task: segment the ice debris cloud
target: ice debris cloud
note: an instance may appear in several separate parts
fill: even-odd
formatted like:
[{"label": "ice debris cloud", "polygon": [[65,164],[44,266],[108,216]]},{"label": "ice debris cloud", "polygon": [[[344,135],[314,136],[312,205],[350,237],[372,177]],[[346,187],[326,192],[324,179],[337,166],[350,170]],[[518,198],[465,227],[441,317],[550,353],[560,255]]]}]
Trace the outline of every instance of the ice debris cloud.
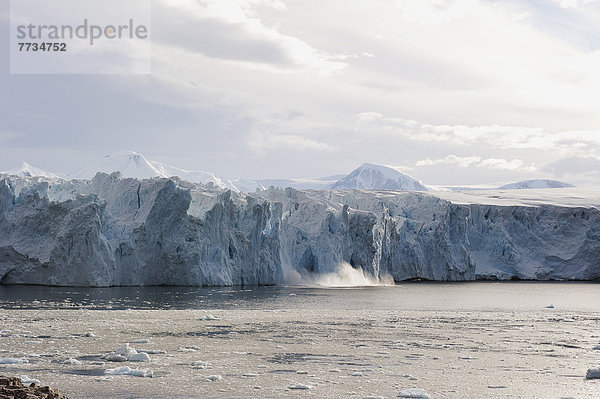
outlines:
[{"label": "ice debris cloud", "polygon": [[119,172],[110,174],[98,173],[90,180],[66,180],[37,177],[0,177],[0,283],[75,286],[150,285],[237,285],[278,284],[307,276],[324,285],[365,284],[380,283],[390,276],[395,281],[417,279],[460,281],[479,279],[591,280],[600,278],[600,212],[594,207],[499,205],[480,203],[460,204],[438,197],[436,193],[387,191],[270,189],[252,194],[243,194],[174,178],[125,179]]},{"label": "ice debris cloud", "polygon": [[334,272],[326,273],[321,275],[304,278],[304,281],[309,284],[313,283],[317,286],[332,287],[361,287],[374,286],[393,285],[394,281],[392,277],[388,275],[380,277],[376,277],[365,272],[360,268],[354,268],[348,263],[342,262]]}]

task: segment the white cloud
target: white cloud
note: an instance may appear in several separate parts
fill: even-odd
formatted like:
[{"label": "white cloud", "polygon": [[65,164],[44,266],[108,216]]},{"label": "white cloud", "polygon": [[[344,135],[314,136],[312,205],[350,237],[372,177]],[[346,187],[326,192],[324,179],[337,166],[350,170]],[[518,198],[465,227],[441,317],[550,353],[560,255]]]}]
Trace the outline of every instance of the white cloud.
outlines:
[{"label": "white cloud", "polygon": [[427,158],[416,162],[415,167],[427,167],[445,165],[454,166],[462,168],[482,168],[524,172],[536,172],[537,170],[534,165],[526,166],[522,160],[518,159],[509,160],[502,158],[490,158],[484,159],[478,156],[474,156],[462,157],[454,155],[449,155],[444,158],[435,159]]},{"label": "white cloud", "polygon": [[355,115],[356,131],[361,134],[379,134],[389,137],[398,136],[417,141],[450,143],[463,146],[482,145],[504,150],[544,150],[553,151],[561,154],[582,155],[600,154],[600,130],[587,130],[552,132],[540,127],[529,127],[494,125],[469,126],[465,125],[436,125],[394,117],[387,117],[377,112],[366,112]]},{"label": "white cloud", "polygon": [[550,1],[556,4],[562,8],[578,8],[598,1],[596,0],[552,0]]},{"label": "white cloud", "polygon": [[246,144],[251,151],[257,155],[263,156],[272,151],[284,151],[288,152],[307,151],[330,152],[335,150],[335,148],[326,143],[315,140],[311,138],[288,134],[274,133],[262,130],[257,130],[248,137]]},{"label": "white cloud", "polygon": [[477,156],[464,157],[460,157],[455,155],[449,155],[444,158],[436,159],[427,158],[416,162],[415,166],[420,167],[432,166],[443,165],[453,165],[461,167],[469,167],[480,162],[481,162],[482,158]]},{"label": "white cloud", "polygon": [[[228,62],[236,62],[254,69],[264,69],[274,72],[316,71],[320,76],[327,76],[346,67],[344,60],[349,58],[342,54],[329,54],[313,47],[298,37],[280,33],[275,27],[266,26],[256,15],[254,7],[258,5],[266,5],[281,11],[285,11],[285,5],[277,1],[214,1],[198,2],[189,0],[185,1],[160,0],[152,11],[159,16],[153,24],[155,42],[169,46],[178,47],[210,57],[218,58]],[[178,29],[172,28],[173,21],[179,21]]]}]

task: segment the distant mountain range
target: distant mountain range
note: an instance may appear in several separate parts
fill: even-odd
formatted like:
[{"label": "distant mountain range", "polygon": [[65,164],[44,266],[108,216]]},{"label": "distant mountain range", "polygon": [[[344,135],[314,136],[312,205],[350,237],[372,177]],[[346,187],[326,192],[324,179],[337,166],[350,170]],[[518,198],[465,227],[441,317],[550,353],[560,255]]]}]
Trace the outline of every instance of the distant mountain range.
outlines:
[{"label": "distant mountain range", "polygon": [[[0,173],[28,177],[62,178],[67,180],[78,179],[91,179],[99,172],[111,173],[117,171],[121,172],[124,177],[143,179],[155,177],[177,177],[194,183],[211,184],[218,188],[225,189],[230,189],[237,192],[252,192],[266,189],[271,186],[280,187],[292,187],[298,189],[350,189],[371,190],[426,191],[430,189],[414,178],[391,167],[366,162],[347,175],[338,175],[309,179],[245,179],[239,178],[229,179],[218,177],[211,172],[186,170],[159,162],[146,159],[143,155],[132,151],[121,151],[103,157],[83,168],[63,176],[37,168],[25,162],[15,169]],[[536,179],[507,184],[496,188],[501,190],[524,189],[541,189],[575,187],[573,185],[555,180],[543,179]],[[468,187],[450,188],[456,191],[463,191],[476,189]]]},{"label": "distant mountain range", "polygon": [[536,179],[534,180],[528,180],[504,185],[498,188],[503,190],[518,189],[536,189],[557,188],[561,188],[576,187],[570,184],[555,180],[543,179]]}]

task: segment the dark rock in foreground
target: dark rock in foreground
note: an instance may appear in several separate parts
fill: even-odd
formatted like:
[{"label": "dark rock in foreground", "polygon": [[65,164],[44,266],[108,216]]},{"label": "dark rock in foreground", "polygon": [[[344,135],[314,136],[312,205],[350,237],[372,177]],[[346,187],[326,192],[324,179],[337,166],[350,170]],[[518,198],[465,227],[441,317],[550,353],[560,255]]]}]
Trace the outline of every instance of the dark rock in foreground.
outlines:
[{"label": "dark rock in foreground", "polygon": [[0,376],[0,399],[69,399],[60,393],[57,389],[46,386],[40,386],[34,383],[27,386],[23,385],[20,378],[16,377],[12,377]]}]

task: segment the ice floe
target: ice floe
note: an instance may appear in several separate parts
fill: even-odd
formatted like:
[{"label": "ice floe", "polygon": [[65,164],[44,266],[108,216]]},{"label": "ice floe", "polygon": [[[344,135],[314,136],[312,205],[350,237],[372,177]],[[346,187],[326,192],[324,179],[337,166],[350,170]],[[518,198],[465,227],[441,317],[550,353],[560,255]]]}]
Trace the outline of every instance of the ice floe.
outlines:
[{"label": "ice floe", "polygon": [[402,398],[423,399],[430,399],[429,395],[425,390],[417,388],[408,388],[410,389],[406,389],[399,392],[398,397]]},{"label": "ice floe", "polygon": [[195,368],[200,369],[205,369],[209,367],[210,365],[210,363],[205,361],[194,361],[190,364]]},{"label": "ice floe", "polygon": [[21,381],[23,385],[26,385],[34,383],[39,385],[40,384],[40,380],[31,378],[26,375],[21,375]]},{"label": "ice floe", "polygon": [[127,366],[111,369],[105,370],[105,374],[114,375],[125,375],[150,378],[153,376],[153,372],[148,369],[133,369]]},{"label": "ice floe", "polygon": [[142,352],[138,352],[138,353],[131,354],[128,359],[129,361],[136,362],[149,362],[150,360],[150,356],[146,353]]},{"label": "ice floe", "polygon": [[312,386],[300,383],[296,383],[289,386],[288,387],[289,389],[298,390],[308,390],[312,388]]},{"label": "ice floe", "polygon": [[129,345],[129,343],[125,343],[115,351],[110,353],[105,354],[100,358],[107,360],[107,361],[118,362],[132,361],[135,362],[150,362],[150,357],[147,351],[141,351],[139,352],[134,348]]}]

